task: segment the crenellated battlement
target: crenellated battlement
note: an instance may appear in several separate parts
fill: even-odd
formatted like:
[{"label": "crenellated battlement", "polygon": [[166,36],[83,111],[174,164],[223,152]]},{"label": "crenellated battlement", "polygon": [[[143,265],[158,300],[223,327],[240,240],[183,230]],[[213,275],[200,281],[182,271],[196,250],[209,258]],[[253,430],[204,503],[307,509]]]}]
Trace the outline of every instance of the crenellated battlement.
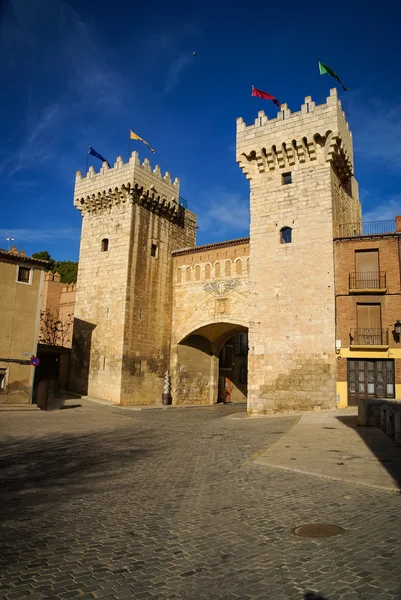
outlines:
[{"label": "crenellated battlement", "polygon": [[267,173],[292,167],[297,164],[301,166],[312,161],[332,162],[343,180],[349,180],[353,173],[352,135],[335,88],[332,88],[325,104],[316,105],[311,96],[306,96],[300,111],[292,113],[287,104],[282,104],[276,118],[270,120],[262,109],[252,125],[247,125],[241,117],[237,119],[237,161],[247,178],[251,179],[258,173]]},{"label": "crenellated battlement", "polygon": [[126,164],[121,156],[117,157],[114,167],[110,168],[104,161],[98,173],[91,165],[86,176],[82,176],[81,172],[77,170],[74,194],[74,205],[78,210],[86,212],[94,212],[106,209],[132,200],[153,211],[172,219],[176,219],[180,212],[179,199],[180,181],[177,177],[173,181],[168,171],[163,175],[159,165],[156,165],[153,169],[147,157],[141,164],[138,152],[134,151]]},{"label": "crenellated battlement", "polygon": [[140,161],[138,151],[134,151],[126,164],[122,157],[118,156],[114,165],[114,167],[109,167],[108,162],[104,162],[97,173],[93,166],[90,166],[87,173],[84,177],[79,169],[76,173],[76,186],[81,183],[90,181],[94,184],[101,183],[104,179],[103,175],[109,175],[119,173],[120,176],[122,173],[131,172],[136,167],[142,167],[147,173],[152,173],[155,177],[175,186],[179,186],[179,179],[177,178],[172,182],[170,172],[166,171],[163,177],[159,164],[152,169],[149,158],[145,158],[142,164]]}]

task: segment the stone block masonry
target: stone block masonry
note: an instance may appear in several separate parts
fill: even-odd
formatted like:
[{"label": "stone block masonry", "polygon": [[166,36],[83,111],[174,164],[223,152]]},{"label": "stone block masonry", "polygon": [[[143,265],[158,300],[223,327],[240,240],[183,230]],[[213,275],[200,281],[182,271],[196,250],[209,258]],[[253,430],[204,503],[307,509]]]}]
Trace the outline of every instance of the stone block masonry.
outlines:
[{"label": "stone block masonry", "polygon": [[247,127],[241,118],[237,120],[237,160],[250,183],[250,212],[249,345],[248,410],[252,415],[294,409],[327,408],[335,406],[336,359],[335,352],[335,315],[333,237],[344,218],[357,222],[362,219],[357,186],[353,173],[352,137],[335,90],[331,91],[325,104],[316,106],[311,97],[306,97],[300,112],[292,113],[284,103],[276,119],[268,120],[261,110],[254,125]]},{"label": "stone block masonry", "polygon": [[127,164],[119,156],[112,170],[104,163],[98,174],[91,167],[85,178],[78,171],[75,184],[74,203],[83,216],[76,301],[70,387],[76,391],[123,404],[148,404],[160,402],[163,386],[163,374],[169,367],[169,357],[172,310],[172,250],[195,245],[196,226],[195,215],[179,205],[179,179],[172,181],[169,172],[163,176],[158,165],[152,170],[148,158],[141,164],[135,151]]}]

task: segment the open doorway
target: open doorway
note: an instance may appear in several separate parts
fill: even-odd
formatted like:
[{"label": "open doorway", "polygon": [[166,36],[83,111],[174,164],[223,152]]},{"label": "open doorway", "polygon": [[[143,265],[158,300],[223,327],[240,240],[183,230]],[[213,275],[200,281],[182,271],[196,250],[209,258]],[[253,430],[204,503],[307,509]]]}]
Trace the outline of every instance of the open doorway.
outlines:
[{"label": "open doorway", "polygon": [[248,355],[248,333],[239,333],[228,339],[220,350],[219,359],[218,400],[219,403],[240,402],[246,401],[247,395]]}]

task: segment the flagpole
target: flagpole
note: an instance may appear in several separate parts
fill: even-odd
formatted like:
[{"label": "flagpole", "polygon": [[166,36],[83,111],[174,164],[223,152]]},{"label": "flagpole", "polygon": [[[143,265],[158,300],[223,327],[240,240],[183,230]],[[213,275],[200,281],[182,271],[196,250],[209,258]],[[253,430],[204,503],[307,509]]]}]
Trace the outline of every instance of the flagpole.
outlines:
[{"label": "flagpole", "polygon": [[89,143],[88,145],[88,148],[86,162],[86,171],[85,176],[87,175],[88,169],[88,162],[90,147]]},{"label": "flagpole", "polygon": [[129,133],[129,137],[128,152],[128,161],[130,158],[131,151],[130,148],[131,141],[130,132]]},{"label": "flagpole", "polygon": [[252,93],[253,85],[251,84],[250,83],[251,87],[250,104],[250,126],[252,123]]},{"label": "flagpole", "polygon": [[324,103],[322,101],[323,92],[322,91],[322,77],[320,73],[320,66],[319,68],[320,63],[320,59],[318,57],[318,62],[319,78],[319,82],[320,100],[320,104]]}]

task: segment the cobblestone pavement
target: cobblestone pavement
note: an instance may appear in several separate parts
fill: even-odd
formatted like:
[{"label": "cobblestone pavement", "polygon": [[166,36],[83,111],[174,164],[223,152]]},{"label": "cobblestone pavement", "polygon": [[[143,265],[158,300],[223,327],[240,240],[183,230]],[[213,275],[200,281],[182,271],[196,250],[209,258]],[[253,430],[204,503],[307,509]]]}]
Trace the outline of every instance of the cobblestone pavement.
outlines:
[{"label": "cobblestone pavement", "polygon": [[[232,418],[232,413],[243,411],[245,407],[197,408],[173,410],[132,411],[86,402],[81,407],[53,412],[0,412],[0,483],[2,487],[0,543],[1,576],[0,598],[11,599],[146,599],[185,600],[208,599],[230,600],[337,599],[371,598],[377,600],[401,598],[401,545],[400,494],[256,465],[249,457],[274,442],[296,422],[297,417],[277,417],[266,419]],[[328,522],[343,526],[346,534],[326,539],[307,539],[294,536],[293,528],[310,522]]]}]

